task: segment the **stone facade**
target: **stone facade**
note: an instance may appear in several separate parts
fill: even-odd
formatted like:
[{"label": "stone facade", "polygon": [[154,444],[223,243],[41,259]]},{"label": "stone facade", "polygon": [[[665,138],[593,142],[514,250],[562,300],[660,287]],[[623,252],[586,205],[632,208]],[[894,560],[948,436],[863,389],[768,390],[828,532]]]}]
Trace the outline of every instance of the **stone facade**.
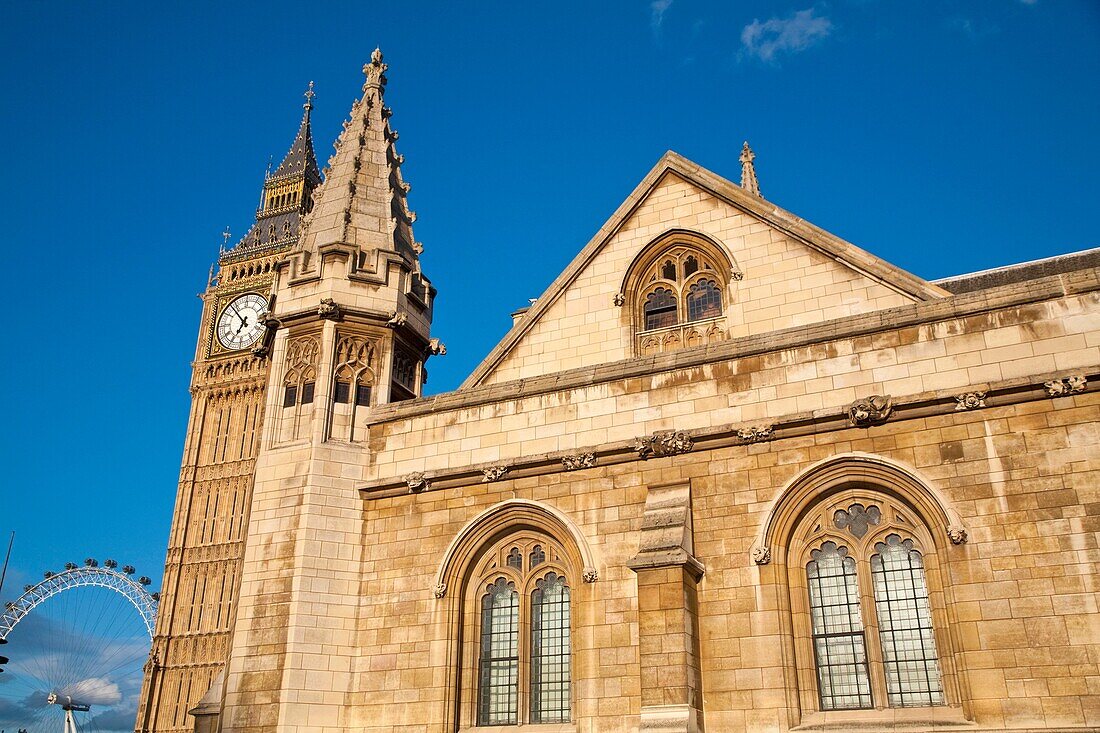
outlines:
[{"label": "stone facade", "polygon": [[[381,102],[385,67],[377,53],[318,199],[332,216],[321,225],[306,220],[300,246],[279,266],[261,447],[257,460],[226,679],[204,699],[198,728],[238,732],[529,730],[539,732],[870,730],[1090,730],[1100,727],[1100,615],[1097,608],[1097,481],[1100,470],[1100,284],[1096,252],[1073,256],[1073,266],[1007,268],[996,277],[928,283],[760,199],[754,170],[744,189],[670,152],[456,392],[403,401],[378,388],[363,406],[341,398],[347,337],[373,344],[361,357],[375,384],[389,385],[403,348],[420,361],[440,349],[428,338],[430,307],[393,174],[397,160]],[[817,629],[820,577],[831,557],[845,570],[847,641],[864,651],[845,670],[858,692],[835,689],[822,650],[837,649]],[[906,680],[893,609],[912,608],[927,680]],[[284,398],[309,340],[316,344],[315,395],[308,405]],[[569,662],[563,675],[547,677],[546,630],[553,596]],[[891,599],[886,557],[906,561],[911,604]],[[678,310],[652,295],[661,287],[681,293]],[[397,223],[375,210],[379,196],[392,201]],[[677,248],[676,265],[664,272],[663,254]],[[647,350],[649,332],[661,332],[660,348]],[[491,639],[514,639],[500,657]],[[495,632],[483,619],[513,619]]]}]

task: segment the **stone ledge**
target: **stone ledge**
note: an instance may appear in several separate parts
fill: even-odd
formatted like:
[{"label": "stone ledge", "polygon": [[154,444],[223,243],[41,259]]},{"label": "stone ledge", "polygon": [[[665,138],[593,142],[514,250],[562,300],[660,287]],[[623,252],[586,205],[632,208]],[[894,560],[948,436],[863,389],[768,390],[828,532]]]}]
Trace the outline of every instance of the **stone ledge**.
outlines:
[{"label": "stone ledge", "polygon": [[[1100,375],[1100,364],[1083,369],[1075,370],[1072,374],[1084,376],[1086,381],[1083,391],[1056,396],[1050,395],[1045,383],[1066,379],[1067,373],[1048,373],[996,382],[971,385],[960,389],[925,392],[894,399],[888,419],[866,426],[853,425],[847,408],[831,408],[809,412],[793,413],[777,419],[762,432],[758,421],[717,426],[708,430],[682,431],[690,440],[690,447],[678,453],[694,452],[745,445],[842,430],[871,430],[884,424],[928,417],[980,411],[1003,406],[1046,399],[1060,400],[1095,391]],[[504,464],[497,462],[415,474],[418,488],[414,490],[409,477],[390,477],[367,483],[359,488],[367,499],[385,498],[404,494],[463,487],[488,482],[485,471],[503,466],[508,470],[497,480],[504,482],[515,479],[554,473],[578,472],[618,463],[673,458],[678,454],[646,457],[637,449],[637,439],[524,457]],[[983,393],[983,406],[960,410],[959,395],[977,390]],[[593,455],[592,466],[567,470],[562,459],[582,453]]]},{"label": "stone ledge", "polygon": [[671,353],[638,357],[590,367],[582,367],[552,374],[455,391],[409,401],[372,407],[366,423],[370,426],[451,410],[462,409],[584,387],[625,378],[637,377],[807,346],[834,340],[862,336],[975,315],[990,311],[1057,299],[1100,290],[1100,272],[1085,271],[1047,277],[932,301],[927,301],[815,324],[733,339],[721,343],[686,349]]}]

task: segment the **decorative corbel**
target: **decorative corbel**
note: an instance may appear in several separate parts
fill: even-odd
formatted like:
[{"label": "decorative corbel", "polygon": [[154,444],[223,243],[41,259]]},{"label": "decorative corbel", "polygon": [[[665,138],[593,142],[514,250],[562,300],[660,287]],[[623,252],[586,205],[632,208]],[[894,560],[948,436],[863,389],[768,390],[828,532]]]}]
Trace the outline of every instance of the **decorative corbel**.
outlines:
[{"label": "decorative corbel", "polygon": [[342,309],[332,298],[324,298],[321,301],[316,314],[321,318],[326,320],[339,321],[342,316]]},{"label": "decorative corbel", "polygon": [[672,456],[688,452],[693,448],[694,444],[691,438],[687,433],[680,431],[656,432],[650,436],[635,439],[634,449],[643,460],[659,457]]},{"label": "decorative corbel", "polygon": [[851,424],[856,427],[869,427],[886,422],[892,412],[893,406],[891,395],[872,395],[866,398],[853,402],[848,411],[848,417]]},{"label": "decorative corbel", "polygon": [[954,409],[957,411],[967,411],[986,407],[985,400],[988,393],[984,391],[975,391],[973,392],[968,392],[955,396],[957,403]]},{"label": "decorative corbel", "polygon": [[415,472],[405,476],[405,481],[410,493],[420,493],[430,488],[430,482],[423,472]]}]

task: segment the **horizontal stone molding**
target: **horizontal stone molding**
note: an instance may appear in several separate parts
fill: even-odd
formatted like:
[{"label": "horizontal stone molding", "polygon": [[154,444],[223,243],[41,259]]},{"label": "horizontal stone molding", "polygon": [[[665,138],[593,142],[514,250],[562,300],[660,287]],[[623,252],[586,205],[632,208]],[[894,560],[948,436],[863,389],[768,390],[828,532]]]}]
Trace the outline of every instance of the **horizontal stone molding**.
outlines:
[{"label": "horizontal stone molding", "polygon": [[736,338],[714,344],[667,353],[637,357],[610,363],[567,370],[537,377],[481,386],[372,408],[367,424],[374,425],[452,410],[464,409],[597,385],[602,383],[639,377],[835,341],[941,322],[1100,290],[1100,273],[1089,270],[1059,275],[928,301],[761,334]]},{"label": "horizontal stone molding", "polygon": [[[604,466],[647,460],[686,460],[681,452],[655,456],[638,450],[638,440],[631,440],[530,456],[510,460],[506,476],[499,478],[502,483],[521,478],[572,471],[570,459],[579,453],[591,454],[595,465]],[[1100,365],[1065,373],[1048,373],[984,384],[971,385],[970,389],[984,393],[983,405],[978,411],[1025,402],[1051,399],[1047,382],[1072,380],[1084,390],[1073,395],[1095,391],[1100,375]],[[368,499],[390,497],[407,493],[458,488],[484,483],[488,475],[500,467],[495,463],[416,473],[417,489],[404,477],[389,477],[360,486],[361,493]],[[808,412],[794,413],[772,420],[768,441],[845,430],[874,430],[879,426],[853,427],[849,405]],[[953,389],[918,393],[910,396],[893,398],[889,424],[940,415],[958,415],[958,391]],[[754,426],[748,423],[738,423],[697,430],[671,431],[691,443],[691,453],[735,446],[751,446],[744,436],[752,431]]]}]

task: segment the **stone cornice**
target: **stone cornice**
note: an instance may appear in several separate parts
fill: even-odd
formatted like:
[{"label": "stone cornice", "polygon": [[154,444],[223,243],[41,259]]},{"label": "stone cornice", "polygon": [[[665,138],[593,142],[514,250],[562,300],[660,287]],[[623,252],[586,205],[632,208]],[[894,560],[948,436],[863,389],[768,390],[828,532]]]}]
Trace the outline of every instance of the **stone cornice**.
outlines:
[{"label": "stone cornice", "polygon": [[[582,471],[601,466],[663,458],[689,452],[696,452],[850,429],[871,429],[882,424],[958,413],[966,395],[980,391],[982,406],[966,407],[962,411],[975,411],[1040,400],[1058,399],[1095,391],[1100,375],[1100,364],[1068,373],[1050,373],[969,386],[963,389],[924,392],[902,397],[889,397],[891,408],[886,418],[863,426],[851,413],[852,405],[786,415],[761,426],[760,421],[722,425],[704,429],[665,432],[632,440],[523,457],[506,463],[478,464],[451,469],[416,473],[419,488],[413,489],[406,477],[392,477],[368,483],[360,487],[363,497],[372,499],[470,486],[486,482],[486,471],[506,468],[501,481],[550,474]],[[643,449],[655,440],[673,443],[676,449],[657,456]],[[592,456],[585,468],[570,468],[578,455]],[[1065,391],[1051,390],[1051,383],[1067,385]]]},{"label": "stone cornice", "polygon": [[909,304],[879,311],[751,336],[670,353],[640,357],[589,367],[578,368],[533,378],[516,380],[445,393],[410,401],[373,407],[367,424],[375,425],[451,410],[464,409],[555,392],[587,387],[606,382],[695,367],[843,339],[869,335],[948,320],[1100,290],[1100,273],[1086,270],[935,300]]}]

